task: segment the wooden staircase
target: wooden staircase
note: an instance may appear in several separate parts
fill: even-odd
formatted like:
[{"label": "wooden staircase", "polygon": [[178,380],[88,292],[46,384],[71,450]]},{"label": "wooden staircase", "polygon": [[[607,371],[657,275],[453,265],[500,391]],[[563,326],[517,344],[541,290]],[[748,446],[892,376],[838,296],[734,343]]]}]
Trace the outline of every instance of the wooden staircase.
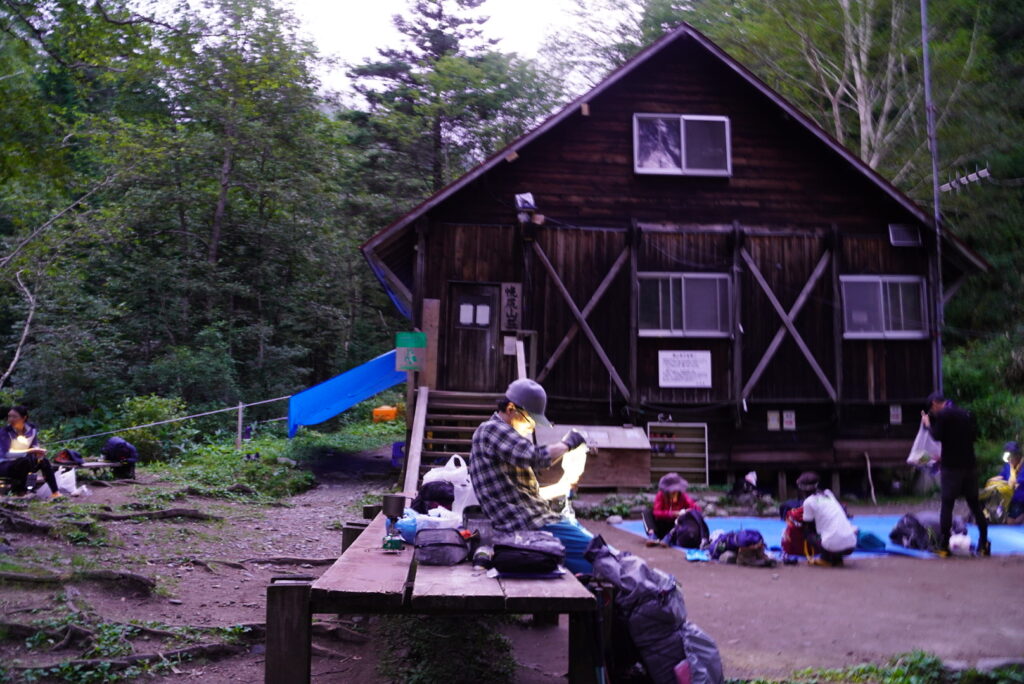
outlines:
[{"label": "wooden staircase", "polygon": [[458,454],[468,459],[471,447],[472,436],[477,427],[491,416],[496,408],[496,403],[504,395],[498,394],[430,390],[427,401],[427,406],[423,434],[420,468],[421,472],[447,461],[452,454]]}]

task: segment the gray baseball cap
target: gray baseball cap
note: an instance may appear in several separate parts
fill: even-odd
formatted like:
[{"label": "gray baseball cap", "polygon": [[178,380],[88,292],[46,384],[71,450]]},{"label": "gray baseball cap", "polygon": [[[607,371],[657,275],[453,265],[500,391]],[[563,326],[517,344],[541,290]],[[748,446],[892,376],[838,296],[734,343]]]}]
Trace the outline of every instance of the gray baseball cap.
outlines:
[{"label": "gray baseball cap", "polygon": [[540,384],[530,379],[519,379],[512,382],[508,387],[505,394],[506,399],[527,412],[536,423],[545,427],[551,427],[551,422],[546,418],[545,414],[547,399],[546,392]]}]

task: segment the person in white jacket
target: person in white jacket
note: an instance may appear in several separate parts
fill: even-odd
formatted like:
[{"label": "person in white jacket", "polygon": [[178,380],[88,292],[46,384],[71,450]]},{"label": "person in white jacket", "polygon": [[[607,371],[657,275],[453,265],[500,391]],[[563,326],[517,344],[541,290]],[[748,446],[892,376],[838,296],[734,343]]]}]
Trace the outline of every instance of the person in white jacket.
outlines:
[{"label": "person in white jacket", "polygon": [[809,543],[819,551],[819,565],[842,566],[844,557],[852,553],[857,544],[857,529],[850,523],[846,511],[830,490],[821,489],[818,475],[813,472],[804,472],[797,480],[797,485],[801,492],[807,495],[803,505],[803,521],[807,532],[806,536]]}]

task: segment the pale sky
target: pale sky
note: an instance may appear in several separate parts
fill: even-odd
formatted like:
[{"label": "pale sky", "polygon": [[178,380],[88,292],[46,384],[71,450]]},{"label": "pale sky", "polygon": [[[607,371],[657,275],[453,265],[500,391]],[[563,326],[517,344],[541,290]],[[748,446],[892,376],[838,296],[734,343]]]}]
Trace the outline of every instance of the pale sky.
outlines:
[{"label": "pale sky", "polygon": [[[406,0],[289,0],[305,29],[324,56],[333,56],[350,63],[360,63],[364,57],[376,58],[376,47],[398,47],[400,35],[391,24],[391,15],[404,13],[409,4]],[[534,57],[547,34],[566,25],[570,20],[567,11],[572,5],[571,0],[487,0],[478,13],[491,18],[483,27],[486,37],[502,39],[496,48],[504,52],[516,52],[524,56]],[[333,89],[340,89],[347,83],[342,67],[321,75],[324,86]]]}]

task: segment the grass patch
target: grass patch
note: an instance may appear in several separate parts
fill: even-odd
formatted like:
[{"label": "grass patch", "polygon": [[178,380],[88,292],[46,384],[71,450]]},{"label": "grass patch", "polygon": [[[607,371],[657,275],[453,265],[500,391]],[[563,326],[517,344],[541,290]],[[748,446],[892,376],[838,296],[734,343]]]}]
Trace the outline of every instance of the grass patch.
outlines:
[{"label": "grass patch", "polygon": [[641,492],[636,494],[612,494],[606,497],[597,505],[585,507],[581,506],[577,508],[577,517],[588,519],[602,520],[612,515],[618,515],[624,517],[628,517],[634,507],[641,506],[651,507],[650,498]]},{"label": "grass patch", "polygon": [[[864,664],[838,669],[808,669],[796,671],[791,678],[784,681],[794,684],[808,684],[826,682],[840,682],[846,684],[1024,684],[1024,667],[1016,666],[996,669],[985,673],[974,669],[954,672],[946,668],[938,657],[921,650],[895,656],[884,665]],[[732,679],[729,684],[777,684],[778,680],[754,679],[750,680]]]}]

